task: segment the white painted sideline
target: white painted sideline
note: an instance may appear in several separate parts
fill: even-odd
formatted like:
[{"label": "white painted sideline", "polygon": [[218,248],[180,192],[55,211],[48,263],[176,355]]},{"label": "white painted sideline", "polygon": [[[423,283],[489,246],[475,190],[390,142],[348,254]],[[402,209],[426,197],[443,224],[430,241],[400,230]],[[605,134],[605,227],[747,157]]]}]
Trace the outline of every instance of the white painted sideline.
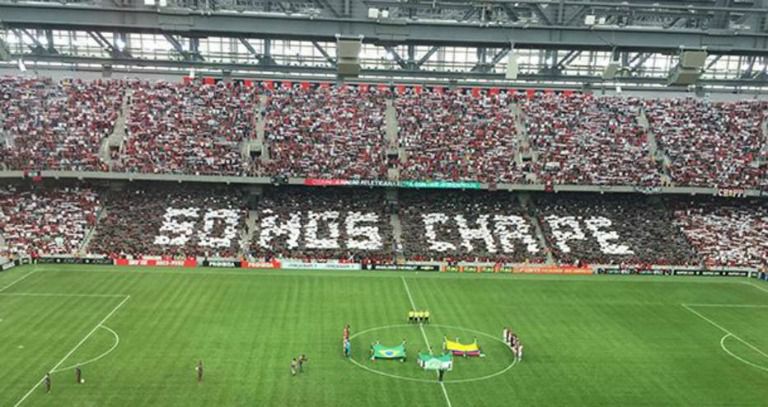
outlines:
[{"label": "white painted sideline", "polygon": [[123,298],[128,295],[122,294],[80,294],[58,293],[28,293],[22,292],[20,293],[14,292],[10,293],[0,293],[0,296],[11,296],[34,297],[67,297],[90,298]]},{"label": "white painted sideline", "polygon": [[[48,372],[54,372],[78,349],[94,334],[99,327],[125,304],[131,297],[127,296],[116,306],[73,348],[55,365]],[[21,405],[34,391],[44,379],[42,376],[30,389],[13,407],[17,407]]]},{"label": "white painted sideline", "polygon": [[1,288],[0,287],[0,292],[4,291],[5,290],[22,281],[38,271],[36,269],[15,280],[9,284]]},{"label": "white painted sideline", "polygon": [[768,308],[768,304],[710,304],[712,303],[704,304],[688,303],[687,306],[696,307],[712,307],[735,308]]},{"label": "white painted sideline", "polygon": [[[403,283],[408,297],[413,310],[416,310],[417,308],[412,296],[408,285],[406,280],[404,276],[400,276]],[[452,407],[452,404],[448,394],[444,383],[441,380],[439,383],[441,388],[448,407]],[[419,322],[419,326],[421,333],[426,345],[428,350],[432,353],[432,348],[426,335],[423,327],[423,323]],[[439,376],[439,372],[436,372],[438,376]]]},{"label": "white painted sideline", "polygon": [[700,313],[696,311],[687,304],[680,304],[687,310],[696,315],[727,334],[743,343],[758,353],[768,358],[768,354],[767,354],[755,346],[736,335],[710,319]]}]

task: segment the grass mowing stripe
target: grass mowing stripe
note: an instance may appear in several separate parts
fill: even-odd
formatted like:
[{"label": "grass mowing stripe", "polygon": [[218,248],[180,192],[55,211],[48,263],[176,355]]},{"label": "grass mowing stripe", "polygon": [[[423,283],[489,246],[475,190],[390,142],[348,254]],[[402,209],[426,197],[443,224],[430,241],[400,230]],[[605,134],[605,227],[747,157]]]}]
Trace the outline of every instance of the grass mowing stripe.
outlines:
[{"label": "grass mowing stripe", "polygon": [[739,337],[715,322],[696,311],[685,304],[682,304],[682,306],[691,312],[707,322],[733,337],[746,345],[758,353],[768,358],[768,354],[767,354],[755,346]]},{"label": "grass mowing stripe", "polygon": [[[413,310],[417,309],[405,277],[401,275],[401,278]],[[432,349],[423,327],[423,323],[419,322],[419,326],[422,336],[429,351],[432,353]],[[448,406],[452,407],[452,404],[447,392],[445,385],[441,380],[439,383]],[[439,376],[439,372],[436,372],[438,376]]]},{"label": "grass mowing stripe", "polygon": [[[131,298],[127,296],[108,314],[71,350],[52,368],[49,371],[53,372],[58,368],[92,336],[104,322],[108,319],[126,302]],[[30,389],[13,407],[19,407],[32,393],[40,384],[44,379],[46,377],[43,377],[35,383]]]}]

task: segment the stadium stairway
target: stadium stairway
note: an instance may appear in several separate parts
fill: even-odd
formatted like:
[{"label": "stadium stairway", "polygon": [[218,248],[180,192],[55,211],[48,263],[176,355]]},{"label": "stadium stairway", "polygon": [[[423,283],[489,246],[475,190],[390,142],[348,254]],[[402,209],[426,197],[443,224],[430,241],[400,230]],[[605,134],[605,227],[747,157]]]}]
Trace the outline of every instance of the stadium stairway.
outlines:
[{"label": "stadium stairway", "polygon": [[85,237],[77,252],[77,256],[83,256],[89,254],[88,249],[91,239],[95,235],[95,231],[98,226],[106,215],[107,213],[106,206],[106,202],[103,201],[101,208],[97,214],[95,223],[89,228],[85,235]]},{"label": "stadium stairway", "polygon": [[258,218],[258,212],[254,210],[250,210],[248,214],[248,218],[246,220],[246,225],[245,229],[241,233],[241,254],[246,254],[250,252],[250,247],[253,235],[256,231]]},{"label": "stadium stairway", "polygon": [[642,109],[637,117],[638,123],[645,132],[647,136],[647,141],[651,158],[657,162],[661,162],[661,179],[662,185],[671,185],[671,178],[668,172],[668,168],[670,163],[670,159],[663,150],[659,147],[655,133],[651,131],[649,122],[645,113]]},{"label": "stadium stairway", "polygon": [[[399,215],[395,213],[395,214],[390,215],[390,223],[392,227],[393,233],[393,237],[397,248],[403,248],[402,239],[402,227]],[[404,262],[405,260],[403,255],[402,250],[397,250],[397,262]]]},{"label": "stadium stairway", "polygon": [[386,130],[385,136],[387,144],[387,155],[390,156],[396,155],[400,165],[396,168],[389,168],[387,175],[388,180],[393,181],[398,181],[400,178],[400,167],[406,163],[408,156],[406,149],[400,146],[399,141],[399,127],[396,110],[394,106],[393,101],[388,99],[386,102],[385,116]]},{"label": "stadium stairway", "polygon": [[[546,254],[546,264],[555,264],[555,260],[544,236],[543,230],[537,217],[529,215],[526,216],[529,222],[533,225],[537,239],[541,248],[543,248]],[[530,197],[530,193],[518,193],[519,202],[521,206],[527,214],[531,214],[529,207],[534,205]]]},{"label": "stadium stairway", "polygon": [[391,99],[387,99],[386,102],[385,118],[386,126],[386,139],[388,148],[398,148],[398,126],[396,110]]},{"label": "stadium stairway", "polygon": [[[524,124],[522,111],[517,103],[513,103],[510,107],[510,112],[513,117],[515,125],[518,148],[517,154],[515,160],[518,166],[522,167],[526,161],[527,161],[535,164],[538,158],[535,150],[531,148],[530,139]],[[536,174],[532,172],[528,172],[526,175],[526,179],[531,182],[536,183],[538,182],[538,178]]]},{"label": "stadium stairway", "polygon": [[244,159],[247,161],[251,161],[250,154],[254,151],[259,151],[258,160],[269,160],[269,150],[265,145],[265,116],[264,114],[267,101],[267,95],[261,95],[255,108],[256,112],[255,116],[257,120],[256,125],[256,138],[254,139],[244,141],[241,150]]},{"label": "stadium stairway", "polygon": [[126,122],[127,118],[130,113],[130,105],[129,101],[132,95],[132,91],[127,89],[122,105],[121,109],[115,123],[112,133],[106,138],[102,142],[99,153],[101,160],[109,165],[110,171],[112,168],[112,159],[110,151],[114,149],[119,151],[122,147],[123,142],[126,132]]}]

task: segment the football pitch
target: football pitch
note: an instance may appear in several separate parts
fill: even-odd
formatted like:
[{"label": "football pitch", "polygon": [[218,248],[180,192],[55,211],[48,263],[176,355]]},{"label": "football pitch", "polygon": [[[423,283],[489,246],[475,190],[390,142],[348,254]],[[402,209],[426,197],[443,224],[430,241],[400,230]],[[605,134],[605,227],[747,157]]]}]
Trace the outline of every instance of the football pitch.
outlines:
[{"label": "football pitch", "polygon": [[[235,271],[56,265],[20,267],[0,274],[0,406],[448,406],[764,406],[768,404],[768,284],[753,280],[726,278],[611,276],[545,276],[393,272]],[[486,356],[478,358],[456,358],[443,383],[416,364],[416,353],[430,349],[439,353],[444,336],[469,343],[476,338]],[[374,342],[393,346],[406,341],[407,361],[369,360],[370,345]],[[525,346],[524,359],[518,362],[500,339],[505,325],[517,333]],[[407,323],[407,311],[413,308],[430,310],[432,322],[421,326]],[[344,324],[351,324],[352,359],[343,358],[341,341]],[[302,353],[309,357],[302,373],[291,376],[290,360]],[[200,359],[205,364],[205,380],[198,384],[194,367]],[[46,393],[40,380],[47,371],[52,372],[52,392]],[[74,368],[80,365],[85,383],[75,384]]]}]

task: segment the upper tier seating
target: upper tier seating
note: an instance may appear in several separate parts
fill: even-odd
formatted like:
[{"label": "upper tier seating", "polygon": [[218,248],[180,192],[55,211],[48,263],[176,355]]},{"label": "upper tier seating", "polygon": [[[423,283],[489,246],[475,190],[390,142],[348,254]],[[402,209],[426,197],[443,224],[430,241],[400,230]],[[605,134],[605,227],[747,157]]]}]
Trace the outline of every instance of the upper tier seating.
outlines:
[{"label": "upper tier seating", "polygon": [[33,170],[105,171],[109,167],[99,159],[99,150],[103,139],[112,133],[122,102],[124,87],[122,81],[93,81],[68,80],[55,83],[47,79],[30,79],[14,77],[0,77],[0,138],[5,138],[5,142],[0,144],[0,163],[8,169]]},{"label": "upper tier seating", "polygon": [[398,116],[400,145],[407,151],[407,158],[401,165],[401,179],[426,180],[478,181],[492,183],[515,183],[523,181],[523,173],[516,161],[518,146],[515,123],[511,109],[513,97],[505,93],[473,95],[465,90],[423,90],[418,92],[411,88],[403,95],[398,95],[394,102]]},{"label": "upper tier seating", "polygon": [[385,151],[385,116],[387,91],[376,88],[346,87],[320,87],[306,88],[295,86],[289,89],[281,88],[271,91],[266,104],[265,137],[269,147],[269,160],[259,169],[259,173],[266,174],[318,178],[367,179],[385,179],[387,170]]},{"label": "upper tier seating", "polygon": [[137,82],[132,84],[132,92],[125,144],[121,155],[115,166],[116,171],[205,175],[245,175],[249,169],[249,163],[244,159],[241,151],[243,142],[255,136],[256,93],[253,89],[239,84],[174,84],[165,82],[149,83]]},{"label": "upper tier seating", "polygon": [[537,173],[544,179],[550,179],[559,184],[630,185],[652,186],[660,184],[660,176],[652,159],[645,130],[641,128],[638,119],[642,102],[635,98],[595,97],[589,95],[552,93],[543,94],[522,103],[526,128],[534,150],[538,152],[538,162]]}]

